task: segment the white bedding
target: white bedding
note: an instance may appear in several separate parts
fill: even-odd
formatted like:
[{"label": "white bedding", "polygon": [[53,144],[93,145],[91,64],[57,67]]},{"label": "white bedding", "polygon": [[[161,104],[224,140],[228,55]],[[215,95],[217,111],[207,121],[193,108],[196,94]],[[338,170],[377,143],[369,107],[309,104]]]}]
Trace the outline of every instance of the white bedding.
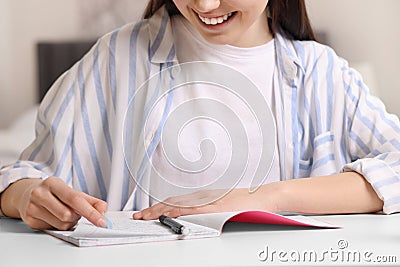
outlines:
[{"label": "white bedding", "polygon": [[0,130],[0,166],[13,162],[17,160],[21,152],[34,140],[34,127],[36,119],[37,108],[36,106],[23,113],[9,128]]}]

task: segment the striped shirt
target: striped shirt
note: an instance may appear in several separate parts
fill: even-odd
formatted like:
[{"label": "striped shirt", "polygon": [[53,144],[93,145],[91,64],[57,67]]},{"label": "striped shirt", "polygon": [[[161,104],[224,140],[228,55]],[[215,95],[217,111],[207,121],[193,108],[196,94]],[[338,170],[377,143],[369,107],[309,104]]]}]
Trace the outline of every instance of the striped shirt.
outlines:
[{"label": "striped shirt", "polygon": [[[22,154],[19,161],[0,170],[0,193],[17,180],[28,177],[45,179],[50,176],[61,177],[71,187],[107,201],[111,210],[139,210],[149,206],[148,186],[151,174],[149,164],[152,155],[159,142],[164,119],[173,95],[168,95],[163,103],[166,109],[156,122],[146,123],[148,115],[154,103],[159,97],[158,83],[169,83],[161,77],[145,90],[139,90],[149,78],[179,63],[176,56],[170,17],[162,7],[153,17],[135,24],[130,24],[102,37],[86,56],[60,77],[52,87],[40,106],[36,126],[36,139]],[[348,67],[347,62],[336,55],[332,49],[312,41],[290,41],[277,33],[274,40],[277,58],[273,80],[274,110],[278,140],[278,154],[280,166],[281,180],[320,176],[352,171],[362,174],[384,202],[383,212],[388,213],[400,212],[400,125],[397,116],[388,114],[380,100],[368,94],[368,89],[357,72]],[[141,139],[146,144],[140,145]]]}]

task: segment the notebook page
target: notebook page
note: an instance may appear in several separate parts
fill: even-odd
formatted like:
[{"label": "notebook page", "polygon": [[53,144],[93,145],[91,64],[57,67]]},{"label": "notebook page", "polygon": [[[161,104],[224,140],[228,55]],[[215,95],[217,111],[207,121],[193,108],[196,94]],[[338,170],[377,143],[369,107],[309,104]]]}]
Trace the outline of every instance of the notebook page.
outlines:
[{"label": "notebook page", "polygon": [[[97,227],[92,224],[85,219],[81,220],[70,236],[79,239],[98,238],[133,237],[164,236],[177,235],[169,228],[163,225],[157,220],[148,221],[140,220],[135,220],[131,218],[119,217],[108,217],[113,225],[112,229]],[[188,222],[177,220],[181,224],[190,229],[189,237],[190,236],[215,234],[216,230]]]}]

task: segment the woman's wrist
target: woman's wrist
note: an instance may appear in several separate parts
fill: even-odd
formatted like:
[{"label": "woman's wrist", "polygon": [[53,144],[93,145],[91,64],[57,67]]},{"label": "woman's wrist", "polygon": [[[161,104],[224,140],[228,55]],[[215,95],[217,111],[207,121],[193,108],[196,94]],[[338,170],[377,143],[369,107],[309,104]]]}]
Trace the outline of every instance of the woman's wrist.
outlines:
[{"label": "woman's wrist", "polygon": [[274,212],[301,212],[302,203],[299,203],[298,193],[300,193],[296,191],[296,185],[290,181],[280,181],[264,185],[264,190],[263,195],[267,197],[268,201],[266,203],[266,210]]},{"label": "woman's wrist", "polygon": [[6,217],[2,211],[2,194],[0,194],[0,218],[5,217]]},{"label": "woman's wrist", "polygon": [[276,182],[268,184],[261,186],[258,191],[259,199],[263,204],[264,202],[264,208],[262,208],[266,211],[273,212],[280,212],[285,211],[286,205],[285,193],[284,192],[284,184],[281,182]]},{"label": "woman's wrist", "polygon": [[279,212],[299,212],[298,209],[297,211],[294,204],[293,203],[297,201],[293,198],[295,195],[294,189],[291,183],[289,183],[286,181],[280,181],[275,183],[275,188],[276,194],[275,198],[277,203],[276,205],[278,210],[276,211]]},{"label": "woman's wrist", "polygon": [[20,218],[20,209],[21,201],[23,200],[25,193],[37,184],[41,182],[41,179],[33,179],[25,178],[27,179],[22,179],[15,182],[8,187],[1,195],[1,200],[0,207],[4,216],[16,218]]}]

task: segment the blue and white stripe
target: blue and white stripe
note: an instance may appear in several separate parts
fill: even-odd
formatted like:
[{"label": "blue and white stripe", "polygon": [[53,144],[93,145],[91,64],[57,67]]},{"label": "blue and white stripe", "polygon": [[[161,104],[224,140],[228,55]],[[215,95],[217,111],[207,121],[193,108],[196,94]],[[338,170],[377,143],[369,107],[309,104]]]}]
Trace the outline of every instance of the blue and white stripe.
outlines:
[{"label": "blue and white stripe", "polygon": [[[172,65],[179,63],[176,57],[170,18],[162,7],[151,19],[128,25],[101,38],[88,54],[59,79],[51,89],[41,105],[36,126],[37,139],[22,153],[19,162],[0,169],[0,193],[12,183],[25,177],[45,179],[50,176],[60,176],[72,187],[107,201],[111,210],[137,210],[147,207],[150,203],[148,195],[135,183],[140,179],[142,187],[146,190],[150,176],[149,161],[153,152],[159,141],[159,134],[165,118],[162,113],[158,122],[148,125],[144,139],[148,146],[146,151],[140,144],[140,133],[144,131],[144,121],[159,94],[156,87],[134,99],[132,112],[128,114],[127,125],[124,120],[128,106],[138,90],[149,78]],[[371,96],[358,73],[350,68],[345,61],[337,56],[332,49],[314,42],[289,41],[278,34],[275,39],[277,60],[273,86],[275,106],[274,114],[277,125],[278,146],[281,180],[328,175],[345,171],[354,171],[363,175],[371,184],[384,203],[384,213],[400,212],[400,126],[398,118],[386,112],[382,103],[376,98]],[[164,100],[166,113],[173,95]],[[129,136],[127,144],[123,142],[123,136]]]}]

